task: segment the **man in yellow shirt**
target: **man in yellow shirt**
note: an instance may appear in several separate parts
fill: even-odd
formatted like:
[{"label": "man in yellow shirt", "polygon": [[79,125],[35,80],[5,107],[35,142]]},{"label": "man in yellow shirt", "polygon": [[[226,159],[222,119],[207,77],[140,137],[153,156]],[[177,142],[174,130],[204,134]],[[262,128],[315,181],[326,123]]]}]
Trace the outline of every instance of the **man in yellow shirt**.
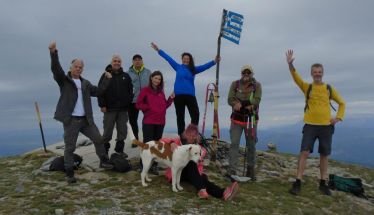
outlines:
[{"label": "man in yellow shirt", "polygon": [[[328,163],[328,157],[331,153],[332,136],[334,132],[334,125],[343,120],[345,108],[345,103],[336,90],[323,82],[322,79],[324,73],[322,64],[315,63],[311,67],[311,75],[313,79],[313,83],[310,84],[303,81],[293,65],[294,58],[293,54],[293,50],[288,50],[286,54],[287,60],[292,78],[302,91],[306,98],[306,103],[304,111],[304,122],[302,142],[301,147],[298,164],[296,180],[293,184],[290,193],[296,195],[300,193],[302,177],[305,169],[307,158],[313,151],[314,144],[317,138],[319,142],[318,152],[320,153],[320,170],[321,178],[319,188],[322,193],[326,195],[331,195],[331,193],[326,182],[328,177],[327,173]],[[330,103],[330,98],[340,105],[335,118],[331,117]]]}]

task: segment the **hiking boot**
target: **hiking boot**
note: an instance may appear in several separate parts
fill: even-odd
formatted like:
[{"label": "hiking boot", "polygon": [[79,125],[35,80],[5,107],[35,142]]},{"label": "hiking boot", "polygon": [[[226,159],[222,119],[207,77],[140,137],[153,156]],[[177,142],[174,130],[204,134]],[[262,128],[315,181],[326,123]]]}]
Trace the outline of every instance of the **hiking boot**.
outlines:
[{"label": "hiking boot", "polygon": [[158,167],[158,163],[153,163],[153,164],[150,169],[149,172],[154,175],[159,175]]},{"label": "hiking boot", "polygon": [[251,181],[256,181],[257,179],[255,175],[255,170],[254,166],[247,166],[247,168],[246,177],[250,177],[251,179]]},{"label": "hiking boot", "polygon": [[99,167],[105,169],[106,170],[110,170],[114,168],[113,164],[112,164],[108,161],[100,161],[100,163]]},{"label": "hiking boot", "polygon": [[239,185],[236,181],[231,184],[231,185],[226,188],[223,194],[223,197],[222,197],[224,201],[228,201],[232,200],[232,199],[237,193],[239,189]]},{"label": "hiking boot", "polygon": [[201,199],[208,199],[209,195],[206,190],[207,189],[201,189],[198,193],[198,197]]},{"label": "hiking boot", "polygon": [[69,168],[68,169],[67,168],[65,172],[66,176],[66,179],[68,183],[69,184],[76,183],[77,181],[75,177],[74,176],[74,170]]},{"label": "hiking boot", "polygon": [[298,195],[300,193],[301,187],[301,182],[298,178],[292,185],[292,187],[289,191],[290,193],[294,195]]},{"label": "hiking boot", "polygon": [[66,179],[68,184],[72,184],[77,182],[76,178],[73,176],[67,176]]},{"label": "hiking boot", "polygon": [[329,185],[327,185],[325,180],[321,180],[320,182],[319,189],[322,193],[323,194],[329,196],[333,195],[332,194],[328,186]]}]

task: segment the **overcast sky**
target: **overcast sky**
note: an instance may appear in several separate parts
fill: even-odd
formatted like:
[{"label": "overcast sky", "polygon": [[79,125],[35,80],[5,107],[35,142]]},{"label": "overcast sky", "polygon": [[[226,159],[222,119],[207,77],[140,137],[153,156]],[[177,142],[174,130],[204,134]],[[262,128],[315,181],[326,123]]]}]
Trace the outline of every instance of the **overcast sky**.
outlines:
[{"label": "overcast sky", "polygon": [[[374,1],[322,0],[305,1],[295,0],[191,0],[187,1],[171,0],[139,0],[133,1],[113,0],[109,1],[89,0],[74,1],[70,0],[58,1],[41,0],[29,1],[14,0],[10,1],[2,0],[0,10],[0,97],[0,131],[28,129],[37,127],[36,117],[34,109],[34,101],[38,101],[42,112],[43,122],[46,128],[62,128],[61,124],[53,120],[53,115],[59,95],[58,87],[51,76],[48,46],[51,40],[56,40],[61,62],[64,69],[68,70],[70,60],[77,57],[86,61],[83,76],[95,84],[114,53],[120,54],[123,59],[123,67],[127,69],[131,64],[131,57],[137,53],[142,55],[147,68],[154,70],[161,70],[165,76],[167,95],[171,93],[176,72],[149,46],[152,40],[179,62],[181,52],[189,51],[193,56],[197,65],[205,63],[213,59],[216,53],[218,32],[223,8],[242,14],[244,18],[244,22],[240,46],[223,39],[221,51],[219,116],[221,127],[228,127],[231,109],[227,104],[227,94],[230,83],[240,77],[240,67],[245,64],[251,64],[254,69],[256,79],[263,84],[263,95],[260,114],[261,121],[260,128],[266,128],[298,122],[303,116],[304,97],[292,80],[285,59],[285,51],[289,48],[295,49],[295,65],[304,79],[311,82],[310,65],[319,61],[325,65],[324,81],[329,83],[336,88],[347,103],[346,116],[354,117],[359,114],[374,114],[373,72],[374,64]],[[204,111],[205,90],[207,83],[215,81],[215,67],[195,77],[196,93],[199,102],[201,125]],[[176,127],[174,106],[168,109],[167,130]],[[93,99],[96,122],[101,125],[102,116],[97,106],[96,99]],[[213,107],[209,105],[207,127],[211,127]]]}]

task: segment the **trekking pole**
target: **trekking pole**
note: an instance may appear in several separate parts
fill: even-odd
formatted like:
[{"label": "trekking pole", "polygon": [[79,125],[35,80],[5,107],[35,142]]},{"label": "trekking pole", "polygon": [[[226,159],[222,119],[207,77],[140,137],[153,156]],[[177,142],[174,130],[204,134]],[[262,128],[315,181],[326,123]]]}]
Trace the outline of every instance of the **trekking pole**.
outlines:
[{"label": "trekking pole", "polygon": [[248,140],[249,132],[249,115],[248,118],[245,130],[245,144],[246,142],[245,148],[244,159],[243,172],[243,176],[245,176],[246,170],[246,165],[247,149]]},{"label": "trekking pole", "polygon": [[254,123],[255,119],[255,117],[253,114],[251,117],[251,134],[253,139],[255,140],[255,132],[254,125],[255,121]]},{"label": "trekking pole", "polygon": [[43,129],[41,121],[41,117],[39,109],[38,104],[39,103],[35,102],[35,106],[38,119],[40,130],[42,138],[43,146],[45,152],[47,152],[45,141]]}]

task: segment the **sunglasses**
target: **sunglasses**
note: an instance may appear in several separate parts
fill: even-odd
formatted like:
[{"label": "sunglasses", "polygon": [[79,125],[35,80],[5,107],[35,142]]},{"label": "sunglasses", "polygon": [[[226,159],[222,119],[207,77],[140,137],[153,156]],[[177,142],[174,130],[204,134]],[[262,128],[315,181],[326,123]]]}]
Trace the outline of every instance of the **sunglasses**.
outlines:
[{"label": "sunglasses", "polygon": [[250,71],[244,71],[240,74],[245,75],[249,75],[253,73]]}]

